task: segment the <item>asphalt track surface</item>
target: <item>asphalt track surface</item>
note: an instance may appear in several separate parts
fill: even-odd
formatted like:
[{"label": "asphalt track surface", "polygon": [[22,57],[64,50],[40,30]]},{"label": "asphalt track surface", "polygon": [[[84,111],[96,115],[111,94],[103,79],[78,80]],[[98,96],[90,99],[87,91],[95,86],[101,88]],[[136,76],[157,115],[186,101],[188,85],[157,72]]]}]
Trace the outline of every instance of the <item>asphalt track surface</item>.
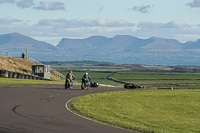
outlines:
[{"label": "asphalt track surface", "polygon": [[83,118],[67,110],[66,105],[67,101],[75,97],[88,94],[111,91],[123,90],[118,88],[90,88],[92,89],[82,91],[79,86],[74,86],[73,90],[64,90],[64,86],[43,85],[45,86],[34,86],[12,87],[0,87],[0,133],[134,133],[131,131],[122,129],[102,124]]}]

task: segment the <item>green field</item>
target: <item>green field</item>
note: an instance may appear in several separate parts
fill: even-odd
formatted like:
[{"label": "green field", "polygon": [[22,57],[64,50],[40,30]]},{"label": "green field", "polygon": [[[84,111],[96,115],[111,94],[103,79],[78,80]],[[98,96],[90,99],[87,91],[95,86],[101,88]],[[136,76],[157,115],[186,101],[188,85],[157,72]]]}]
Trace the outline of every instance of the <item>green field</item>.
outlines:
[{"label": "green field", "polygon": [[[75,81],[79,82],[80,84],[81,82],[81,80],[83,76],[85,73],[86,72],[90,73],[89,74],[89,78],[90,77],[92,82],[96,82],[101,84],[114,85],[122,85],[120,84],[115,82],[107,79],[108,76],[112,74],[112,72],[108,71],[102,71],[104,72],[100,71],[74,71],[73,74],[74,74],[76,78]],[[64,75],[65,75],[68,73],[66,72],[60,72]]]},{"label": "green field", "polygon": [[[117,64],[106,62],[84,61],[69,61],[67,62],[45,62],[47,63],[63,74],[66,75],[69,70],[73,70],[77,82],[81,82],[82,77],[85,72],[89,72],[89,74],[93,82],[97,82],[101,84],[106,84],[119,86],[123,86],[125,82],[129,82],[140,85],[144,86],[146,89],[165,88],[172,88],[170,87],[182,89],[183,88],[200,88],[200,67],[198,66],[192,66],[188,65],[184,66],[159,66],[161,65],[156,66],[150,65],[128,64]],[[108,80],[107,77],[108,77],[114,80]],[[115,82],[118,81],[120,82]]]},{"label": "green field", "polygon": [[128,82],[132,82],[132,83],[144,85],[149,86],[153,86],[159,88],[173,87],[180,88],[200,88],[200,73],[184,73],[166,72],[119,72],[112,75],[111,78],[121,81]]},{"label": "green field", "polygon": [[[117,81],[124,82],[132,83],[140,85],[142,85],[146,88],[148,89],[155,88],[171,88],[171,87],[180,89],[187,88],[191,88],[196,89],[200,88],[200,73],[187,73],[167,72],[143,72],[123,71],[114,72],[110,71],[87,71],[89,74],[90,77],[93,82],[97,82],[101,84],[106,84],[119,86],[123,86],[123,83],[120,83],[109,80],[106,78],[109,77]],[[79,71],[74,71],[74,73],[77,82],[81,82],[81,79],[83,75],[86,71]],[[65,75],[68,73],[66,72],[61,72]]]},{"label": "green field", "polygon": [[102,122],[121,127],[128,129],[145,132],[166,133],[200,133],[200,112],[199,114],[200,106],[200,90],[188,89],[182,90],[178,90],[138,90],[117,92],[113,92],[98,94],[93,94],[80,97],[75,99],[70,103],[70,107],[77,112],[83,115]]},{"label": "green field", "polygon": [[118,72],[118,73],[111,76],[114,78],[116,78],[120,80],[126,81],[143,80],[200,80],[200,73],[177,73],[173,72],[169,73],[167,72]]}]

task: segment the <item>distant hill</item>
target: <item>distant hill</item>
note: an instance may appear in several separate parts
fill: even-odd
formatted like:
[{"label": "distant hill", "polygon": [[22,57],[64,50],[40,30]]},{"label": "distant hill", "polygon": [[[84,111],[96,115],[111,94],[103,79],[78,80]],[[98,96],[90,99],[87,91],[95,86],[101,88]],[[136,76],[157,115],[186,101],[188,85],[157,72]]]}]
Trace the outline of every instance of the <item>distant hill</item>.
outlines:
[{"label": "distant hill", "polygon": [[141,48],[144,49],[146,51],[164,52],[181,52],[182,50],[183,44],[182,44],[176,40],[172,39],[165,39],[153,37],[147,40],[149,40],[149,43],[145,43],[147,44]]},{"label": "distant hill", "polygon": [[27,36],[21,35],[23,34],[15,33],[9,33],[11,34],[6,34],[0,35],[0,55],[5,55],[6,52],[8,52],[8,56],[13,56],[15,55],[19,57],[27,48],[29,52],[29,56],[30,56],[37,59],[42,59],[43,56],[48,56],[49,52],[55,52],[57,48],[54,46],[48,43],[36,40]]},{"label": "distant hill", "polygon": [[1,48],[29,48],[38,50],[38,48],[47,49],[54,49],[56,48],[52,45],[48,43],[39,41],[36,40],[27,36],[21,35],[23,34],[15,33],[9,33],[11,34],[6,34],[0,35],[0,44]]},{"label": "distant hill", "polygon": [[137,50],[150,51],[158,51],[156,52],[163,51],[171,52],[176,51],[182,51],[182,44],[176,40],[172,39],[165,39],[153,37],[148,39],[140,39],[132,36],[126,35],[118,35],[113,38],[108,38],[100,36],[94,36],[84,39],[73,39],[63,38],[57,46],[57,47],[64,48],[83,49],[84,47],[87,48],[98,48],[98,50],[104,50],[108,51],[113,50],[120,50],[120,51],[124,50],[139,51]]},{"label": "distant hill", "polygon": [[166,39],[162,38],[152,37],[148,39],[142,39],[135,37],[127,35],[118,35],[112,38],[108,38],[103,36],[93,36],[83,39],[78,39],[62,38],[58,45],[54,46],[48,43],[42,42],[26,36],[22,35],[18,33],[12,33],[0,35],[0,55],[5,55],[6,51],[11,56],[16,55],[21,57],[21,53],[28,49],[30,56],[35,59],[41,61],[72,61],[76,60],[78,61],[87,60],[109,62],[124,64],[142,64],[165,65],[200,65],[199,56],[200,58],[200,40],[181,43],[174,39]]},{"label": "distant hill", "polygon": [[105,43],[111,39],[101,36],[94,36],[84,39],[72,39],[64,38],[59,42],[60,43],[56,46],[60,48],[73,49],[81,49],[89,47],[101,47],[101,45]]}]

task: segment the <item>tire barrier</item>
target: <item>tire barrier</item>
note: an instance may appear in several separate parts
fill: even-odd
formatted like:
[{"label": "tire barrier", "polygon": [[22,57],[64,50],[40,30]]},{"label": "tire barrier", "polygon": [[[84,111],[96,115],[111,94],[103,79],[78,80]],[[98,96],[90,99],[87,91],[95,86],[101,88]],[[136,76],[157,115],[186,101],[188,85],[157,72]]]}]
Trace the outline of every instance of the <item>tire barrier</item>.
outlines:
[{"label": "tire barrier", "polygon": [[13,72],[8,72],[8,77],[11,78],[13,77]]},{"label": "tire barrier", "polygon": [[21,74],[21,79],[24,79],[24,74]]},{"label": "tire barrier", "polygon": [[32,79],[32,75],[28,75],[28,79]]},{"label": "tire barrier", "polygon": [[40,80],[48,80],[43,78],[44,77],[39,77],[34,75],[30,75],[14,72],[13,72],[5,70],[0,70],[0,77],[6,78],[10,78],[25,79]]},{"label": "tire barrier", "polygon": [[8,71],[6,70],[0,70],[0,77],[8,78],[9,76]]},{"label": "tire barrier", "polygon": [[17,78],[21,79],[22,78],[22,74],[21,73],[17,73]]},{"label": "tire barrier", "polygon": [[28,75],[24,75],[24,79],[28,79]]},{"label": "tire barrier", "polygon": [[17,78],[17,73],[13,72],[12,78]]},{"label": "tire barrier", "polygon": [[36,77],[34,76],[31,77],[33,78],[31,79],[36,80]]}]

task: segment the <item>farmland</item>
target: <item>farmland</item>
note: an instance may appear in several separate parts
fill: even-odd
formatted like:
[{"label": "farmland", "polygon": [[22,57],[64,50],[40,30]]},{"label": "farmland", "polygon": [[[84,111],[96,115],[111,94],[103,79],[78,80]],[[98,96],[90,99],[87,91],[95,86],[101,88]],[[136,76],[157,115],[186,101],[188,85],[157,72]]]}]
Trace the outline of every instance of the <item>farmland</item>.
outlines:
[{"label": "farmland", "polygon": [[[151,89],[158,88],[162,89],[169,88],[181,89],[182,88],[200,88],[200,82],[199,84],[200,78],[200,67],[198,66],[161,66],[143,65],[139,65],[135,64],[129,65],[128,64],[120,65],[115,64],[106,62],[99,62],[85,61],[77,62],[79,61],[75,61],[73,62],[47,62],[48,65],[48,63],[54,68],[63,74],[66,75],[69,70],[73,70],[77,82],[81,82],[82,77],[85,72],[89,72],[89,75],[92,81],[93,82],[97,82],[102,84],[106,84],[118,86],[123,86],[123,83],[128,82],[144,86],[147,89]],[[120,82],[115,82],[118,81]]]},{"label": "farmland", "polygon": [[164,88],[168,87],[169,88],[173,87],[180,88],[200,88],[200,73],[186,73],[168,72],[120,72],[113,74],[111,77],[114,79],[125,82],[132,82],[136,84],[138,84],[152,86],[159,88]]}]

